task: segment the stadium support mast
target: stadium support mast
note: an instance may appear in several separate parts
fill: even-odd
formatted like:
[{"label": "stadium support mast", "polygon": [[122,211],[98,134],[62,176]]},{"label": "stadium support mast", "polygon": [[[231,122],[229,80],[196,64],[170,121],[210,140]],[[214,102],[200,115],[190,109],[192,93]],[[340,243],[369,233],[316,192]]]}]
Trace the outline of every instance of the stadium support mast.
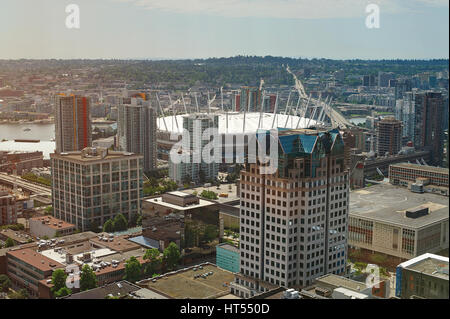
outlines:
[{"label": "stadium support mast", "polygon": [[297,129],[298,129],[300,122],[303,116],[304,119],[305,118],[305,122],[306,120],[305,115],[306,117],[306,113],[308,109],[311,97],[311,93],[309,97],[306,105],[304,114],[301,117],[300,115],[297,123],[296,128]]},{"label": "stadium support mast", "polygon": [[278,103],[278,94],[277,92],[276,98],[274,111],[273,115],[274,115],[272,124],[271,128],[273,128],[275,121],[275,119],[277,114],[276,111],[277,113]]},{"label": "stadium support mast", "polygon": [[[313,120],[316,114],[318,106],[317,105],[317,104],[314,106],[314,110],[312,116],[309,118],[306,128],[309,128],[309,125],[312,118]],[[318,102],[317,102],[320,106],[321,97],[320,95]]]},{"label": "stadium support mast", "polygon": [[300,94],[299,96],[296,107],[295,112],[295,114],[293,115],[298,116],[298,110],[300,103],[301,99]]},{"label": "stadium support mast", "polygon": [[246,117],[246,113],[251,104],[251,100],[252,94],[249,94],[249,99],[247,105],[248,106],[244,106],[244,110],[243,127],[243,134],[245,131]]},{"label": "stadium support mast", "polygon": [[182,100],[184,107],[185,113],[188,114],[187,108],[186,105],[184,98],[184,94],[182,92],[182,96],[181,94],[182,98]]},{"label": "stadium support mast", "polygon": [[262,118],[264,103],[264,95],[266,94],[262,94],[261,103],[260,113],[259,117],[258,130],[260,127]]},{"label": "stadium support mast", "polygon": [[197,94],[195,91],[194,94],[196,105],[197,113],[199,113],[199,106],[197,98]]},{"label": "stadium support mast", "polygon": [[328,100],[329,97],[327,96],[325,101],[320,104],[322,107],[317,119],[320,123],[320,120],[322,117],[324,113],[325,108],[327,104]]},{"label": "stadium support mast", "polygon": [[207,102],[208,106],[208,114],[212,113],[211,112],[210,107],[210,95],[208,90],[207,94],[207,98],[208,98]]},{"label": "stadium support mast", "polygon": [[223,87],[221,87],[221,102],[222,112],[224,112],[224,107],[223,92]]},{"label": "stadium support mast", "polygon": [[285,109],[285,111],[284,115],[286,115],[289,107],[290,96],[291,96],[292,91],[290,91],[288,97]]},{"label": "stadium support mast", "polygon": [[168,131],[165,119],[165,116],[161,106],[158,94],[156,93],[157,102],[160,110],[160,112],[162,116],[163,121],[166,131]]},{"label": "stadium support mast", "polygon": [[173,103],[172,102],[171,97],[169,92],[168,96],[169,98],[169,102],[171,106],[172,114],[172,130],[173,128],[173,120],[175,117],[175,122],[177,127],[177,131],[179,129],[178,122],[177,123],[176,113],[174,108],[175,104],[180,100],[178,100]]}]

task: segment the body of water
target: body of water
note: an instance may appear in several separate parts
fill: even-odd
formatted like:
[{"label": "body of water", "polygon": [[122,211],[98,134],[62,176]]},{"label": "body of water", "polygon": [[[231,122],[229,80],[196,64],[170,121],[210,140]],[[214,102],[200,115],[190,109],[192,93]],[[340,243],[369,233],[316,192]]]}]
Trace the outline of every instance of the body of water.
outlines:
[{"label": "body of water", "polygon": [[[8,124],[0,123],[0,151],[43,151],[44,159],[48,159],[50,158],[49,154],[54,152],[55,148],[55,126],[54,124],[34,124],[18,123]],[[118,128],[115,122],[114,124],[94,124],[93,127],[97,127],[103,129],[108,126],[114,129]],[[40,143],[31,143],[15,142],[16,139],[40,140]]]},{"label": "body of water", "polygon": [[[42,151],[45,159],[49,159],[50,158],[49,154],[54,152],[56,142],[52,141],[55,137],[55,133],[54,124],[0,124],[0,151]],[[25,139],[40,140],[40,143],[29,143],[15,142],[14,139]]]}]

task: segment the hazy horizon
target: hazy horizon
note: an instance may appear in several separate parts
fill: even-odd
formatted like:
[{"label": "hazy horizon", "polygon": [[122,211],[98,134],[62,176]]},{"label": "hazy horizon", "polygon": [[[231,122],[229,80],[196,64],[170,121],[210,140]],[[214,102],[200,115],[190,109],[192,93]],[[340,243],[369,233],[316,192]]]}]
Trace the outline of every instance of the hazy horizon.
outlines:
[{"label": "hazy horizon", "polygon": [[[2,0],[0,7],[0,59],[64,59],[169,60],[188,60],[218,57],[251,56],[265,56],[346,60],[384,60],[400,59],[413,60],[449,59],[449,0],[342,0],[338,2],[334,0],[140,0],[74,0],[70,1],[52,0]],[[67,4],[76,3],[80,9],[80,29],[68,29],[65,24],[68,15],[65,11]],[[365,23],[367,17],[366,6],[371,3],[379,4],[380,12],[380,28],[368,29]]]}]

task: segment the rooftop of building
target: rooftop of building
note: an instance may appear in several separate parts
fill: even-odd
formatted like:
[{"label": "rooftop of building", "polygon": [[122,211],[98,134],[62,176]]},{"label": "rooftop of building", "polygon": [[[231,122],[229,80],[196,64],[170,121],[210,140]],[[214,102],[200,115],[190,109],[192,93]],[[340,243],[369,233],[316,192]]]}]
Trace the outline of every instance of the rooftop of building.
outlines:
[{"label": "rooftop of building", "polygon": [[75,225],[48,215],[46,216],[42,216],[34,217],[30,218],[30,221],[38,221],[50,228],[57,230],[68,229],[77,227]]},{"label": "rooftop of building", "polygon": [[149,203],[158,205],[174,209],[178,211],[185,211],[198,208],[214,205],[214,203],[206,200],[200,199],[198,204],[194,204],[186,206],[180,206],[175,204],[164,202],[162,197],[158,197],[154,198],[146,199],[145,201]]},{"label": "rooftop of building", "polygon": [[167,194],[183,198],[190,197],[194,196],[191,194],[186,193],[179,191],[173,191],[171,192],[165,193]]},{"label": "rooftop of building", "polygon": [[144,288],[138,286],[127,281],[121,281],[113,283],[104,286],[81,292],[70,295],[63,298],[64,299],[105,299],[109,297],[121,298],[128,299],[167,299],[166,297]]},{"label": "rooftop of building", "polygon": [[394,167],[398,167],[411,169],[432,172],[443,174],[449,174],[449,170],[450,169],[446,168],[431,166],[423,165],[408,163],[399,163],[397,164],[391,164],[390,166]]},{"label": "rooftop of building", "polygon": [[64,265],[30,248],[26,248],[24,249],[10,251],[6,254],[12,256],[42,271],[47,271],[54,270],[60,268],[64,268]]},{"label": "rooftop of building", "polygon": [[[191,194],[195,192],[199,195],[205,190],[208,191],[212,191],[216,193],[217,193],[218,199],[214,200],[214,202],[221,203],[227,203],[232,202],[239,201],[239,196],[235,193],[237,192],[237,188],[236,184],[232,183],[232,184],[222,184],[218,187],[212,185],[212,186],[208,187],[202,186],[190,189],[186,189],[181,192]],[[230,190],[230,185],[231,185],[231,189]],[[224,194],[221,196],[219,195]]]},{"label": "rooftop of building", "polygon": [[[187,268],[147,280],[144,280],[137,283],[141,286],[175,299],[214,299],[228,295],[230,292],[229,283],[234,281],[234,275],[230,272],[219,268],[215,265],[208,263],[200,265],[204,269],[199,269],[199,265]],[[194,278],[195,275],[201,275],[212,272],[212,274],[204,277]]]},{"label": "rooftop of building", "polygon": [[107,233],[101,233],[96,237],[92,238],[91,241],[99,246],[122,252],[126,251],[133,250],[140,248],[141,246],[127,239],[128,237],[127,235],[117,236],[111,235]]},{"label": "rooftop of building", "polygon": [[[420,228],[449,218],[449,203],[447,197],[428,193],[421,193],[423,194],[414,193],[405,188],[388,184],[379,184],[367,188],[351,191],[350,196],[349,215],[352,217],[359,217],[391,224],[413,228]],[[429,212],[427,215],[417,218],[406,217],[406,210],[414,210],[420,208],[428,208]]]},{"label": "rooftop of building", "polygon": [[224,249],[237,253],[239,253],[239,249],[236,247],[230,244],[226,243],[223,243],[216,246],[219,247],[223,249]]},{"label": "rooftop of building", "polygon": [[433,254],[427,253],[400,264],[399,267],[426,274],[432,276],[447,280],[449,279],[449,258]]},{"label": "rooftop of building", "polygon": [[92,162],[109,160],[118,159],[123,159],[131,157],[139,158],[144,156],[138,154],[127,152],[117,151],[113,151],[100,147],[95,148],[86,148],[81,151],[77,151],[57,153],[53,153],[49,156],[52,158],[71,160],[81,162]]},{"label": "rooftop of building", "polygon": [[16,242],[16,243],[23,244],[28,243],[29,240],[33,238],[29,234],[19,231],[15,231],[11,229],[3,229],[1,230],[0,231],[0,235],[5,237],[10,238]]},{"label": "rooftop of building", "polygon": [[366,284],[361,282],[356,281],[342,276],[340,276],[333,274],[327,274],[316,279],[316,284],[320,286],[321,283],[328,285],[334,286],[336,288],[340,287],[348,289],[355,291],[361,290],[366,288]]},{"label": "rooftop of building", "polygon": [[27,248],[29,248],[33,249],[37,247],[37,243],[35,242],[32,243],[22,244],[21,245],[5,248],[0,249],[0,256],[5,256],[7,252],[15,250],[19,250]]},{"label": "rooftop of building", "polygon": [[98,236],[99,235],[91,231],[85,231],[87,232],[83,232],[60,237],[59,240],[64,240],[65,245],[66,245],[77,242],[88,240],[90,239]]}]

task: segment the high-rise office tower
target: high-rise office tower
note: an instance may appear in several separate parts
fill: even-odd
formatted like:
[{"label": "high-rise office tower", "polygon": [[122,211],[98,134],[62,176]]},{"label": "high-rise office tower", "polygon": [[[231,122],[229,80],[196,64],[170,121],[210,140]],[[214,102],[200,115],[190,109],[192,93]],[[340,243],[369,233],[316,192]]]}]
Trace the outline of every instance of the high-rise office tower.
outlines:
[{"label": "high-rise office tower", "polygon": [[156,119],[157,119],[157,115],[154,109],[150,106],[150,102],[145,99],[139,98],[123,98],[121,102],[118,106],[118,140],[120,150],[144,155],[144,171],[148,172],[156,168],[157,154],[156,132],[157,128]]},{"label": "high-rise office tower", "polygon": [[86,97],[74,95],[67,96],[60,94],[55,96],[55,110],[56,114],[55,119],[55,129],[56,151],[58,153],[81,150],[92,145],[92,134],[90,108],[90,99]]},{"label": "high-rise office tower", "polygon": [[[211,143],[210,140],[205,140],[201,138],[207,129],[218,129],[218,122],[219,118],[217,115],[203,114],[192,114],[190,115],[183,116],[183,129],[189,133],[189,138],[183,137],[181,150],[179,149],[180,154],[185,154],[189,158],[188,162],[175,163],[170,157],[169,160],[169,174],[170,178],[178,183],[184,183],[188,181],[203,182],[216,179],[218,174],[219,167],[219,163],[213,160],[210,164],[206,162],[202,155],[202,151],[207,144]],[[210,135],[210,139],[214,138]]]},{"label": "high-rise office tower", "polygon": [[261,91],[259,88],[255,87],[251,87],[243,86],[245,87],[241,87],[240,100],[240,108],[242,111],[251,112],[256,112],[260,110],[261,106],[261,100],[262,96]]},{"label": "high-rise office tower", "polygon": [[416,149],[430,149],[432,161],[431,165],[439,166],[442,164],[443,148],[443,140],[444,136],[442,127],[443,127],[444,104],[442,93],[438,92],[424,92],[415,95],[415,116],[414,139],[414,145]]},{"label": "high-rise office tower", "polygon": [[402,145],[402,121],[397,120],[393,117],[389,117],[383,119],[376,124],[377,148],[377,152],[378,156],[384,156],[387,152],[391,155],[397,155],[401,149]]},{"label": "high-rise office tower", "polygon": [[99,147],[97,148],[86,148],[81,151],[51,154],[52,176],[52,187],[53,213],[55,217],[76,225],[77,229],[84,231],[102,226],[107,220],[121,213],[130,221],[140,213],[142,195],[143,171],[143,156],[126,152],[118,152]]},{"label": "high-rise office tower", "polygon": [[329,273],[345,274],[347,253],[347,231],[349,200],[349,179],[344,160],[344,143],[338,130],[303,130],[294,130],[278,131],[278,168],[275,174],[261,174],[261,170],[264,165],[260,163],[246,164],[240,176],[240,272],[231,286],[232,293],[249,297],[265,290],[264,283],[287,287],[309,286],[316,277]]}]

